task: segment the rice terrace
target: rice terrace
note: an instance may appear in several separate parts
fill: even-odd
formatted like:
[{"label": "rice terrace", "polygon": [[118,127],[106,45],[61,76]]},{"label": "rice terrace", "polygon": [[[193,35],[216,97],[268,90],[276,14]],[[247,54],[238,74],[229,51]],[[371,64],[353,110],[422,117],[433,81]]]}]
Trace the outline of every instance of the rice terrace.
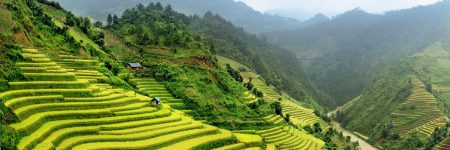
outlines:
[{"label": "rice terrace", "polygon": [[450,0],[436,0],[413,2],[332,1],[284,0],[280,1],[222,0],[76,0],[0,0],[0,150],[105,150],[110,149],[219,150],[450,150],[450,25]]}]

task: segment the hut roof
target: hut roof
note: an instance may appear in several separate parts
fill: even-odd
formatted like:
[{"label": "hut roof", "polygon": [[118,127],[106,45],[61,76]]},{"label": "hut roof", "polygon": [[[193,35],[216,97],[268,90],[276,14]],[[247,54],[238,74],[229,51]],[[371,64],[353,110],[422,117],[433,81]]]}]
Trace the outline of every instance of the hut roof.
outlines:
[{"label": "hut roof", "polygon": [[139,68],[143,66],[139,63],[128,63],[129,66],[135,68]]}]

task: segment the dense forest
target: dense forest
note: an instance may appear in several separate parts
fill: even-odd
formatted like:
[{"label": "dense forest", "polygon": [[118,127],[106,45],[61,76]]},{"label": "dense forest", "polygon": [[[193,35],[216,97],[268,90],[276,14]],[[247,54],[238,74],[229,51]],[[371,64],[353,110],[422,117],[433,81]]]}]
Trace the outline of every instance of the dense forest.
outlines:
[{"label": "dense forest", "polygon": [[295,19],[285,17],[276,15],[271,15],[259,12],[241,2],[239,2],[228,0],[217,0],[212,3],[208,0],[185,0],[181,1],[177,0],[166,0],[162,1],[156,0],[129,0],[125,1],[121,0],[81,0],[77,1],[67,0],[56,0],[61,3],[61,5],[77,14],[90,16],[96,20],[101,21],[106,21],[108,14],[120,14],[125,10],[140,4],[147,5],[151,2],[155,3],[160,2],[163,6],[167,5],[171,5],[175,11],[188,15],[202,15],[209,11],[220,15],[234,24],[244,28],[247,32],[256,33],[267,32],[267,31],[287,29],[294,29],[313,24],[323,21],[323,19],[306,21],[305,24]]},{"label": "dense forest", "polygon": [[[213,44],[216,52],[221,55],[231,58],[254,68],[256,72],[266,79],[267,84],[273,85],[279,89],[289,93],[293,98],[297,99],[314,108],[320,109],[320,105],[316,105],[318,99],[324,100],[320,92],[305,78],[305,74],[301,64],[295,57],[293,53],[256,37],[256,35],[247,33],[242,29],[235,26],[218,15],[213,14],[209,12],[205,14],[203,18],[197,17],[193,17],[193,20],[190,26],[196,32],[210,40]],[[323,106],[329,105],[330,106],[335,105],[329,101],[318,101]]]}]

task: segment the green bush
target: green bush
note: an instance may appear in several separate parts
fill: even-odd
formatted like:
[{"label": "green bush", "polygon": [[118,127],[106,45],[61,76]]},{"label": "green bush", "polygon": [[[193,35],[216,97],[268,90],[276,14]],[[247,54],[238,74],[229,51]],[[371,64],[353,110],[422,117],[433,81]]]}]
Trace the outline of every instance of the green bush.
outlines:
[{"label": "green bush", "polygon": [[4,149],[3,148],[8,150],[12,150],[16,149],[16,145],[19,143],[20,137],[18,133],[15,133],[13,129],[9,128],[9,127],[4,125],[0,125],[0,149]]},{"label": "green bush", "polygon": [[24,77],[17,66],[15,66],[15,62],[20,61],[28,61],[28,59],[25,59],[21,54],[21,49],[19,46],[13,45],[4,45],[0,47],[0,92],[5,91],[9,89],[8,81],[12,81],[17,80],[24,79]]},{"label": "green bush", "polygon": [[[143,65],[150,69],[149,70],[137,72],[136,76],[150,76],[163,83],[170,93],[176,97],[184,100],[185,104],[188,109],[194,110],[193,116],[205,118],[209,121],[214,122],[224,122],[228,120],[247,120],[253,116],[258,116],[258,114],[253,111],[245,104],[243,96],[244,87],[225,71],[213,69],[208,69],[200,67],[188,65],[182,65],[178,66],[162,63],[148,63]],[[225,128],[232,128],[233,123],[225,123]],[[270,107],[261,107],[270,110]]]},{"label": "green bush", "polygon": [[281,105],[281,103],[277,101],[271,104],[271,105],[277,115],[282,115],[282,110],[283,112]]}]

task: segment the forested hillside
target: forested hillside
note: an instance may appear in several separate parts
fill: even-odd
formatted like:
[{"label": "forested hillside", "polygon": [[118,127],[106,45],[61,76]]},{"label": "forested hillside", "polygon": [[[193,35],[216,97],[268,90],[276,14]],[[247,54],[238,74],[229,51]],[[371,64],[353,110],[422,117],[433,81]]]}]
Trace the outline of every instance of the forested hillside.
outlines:
[{"label": "forested hillside", "polygon": [[266,36],[272,41],[296,53],[298,58],[306,64],[306,69],[310,79],[339,103],[336,104],[341,105],[355,97],[368,87],[372,82],[386,67],[399,58],[410,55],[421,50],[441,37],[445,33],[449,31],[450,19],[450,1],[444,1],[433,5],[427,6],[423,6],[405,10],[394,11],[379,15],[370,14],[358,9],[353,10],[337,16],[329,21],[295,31],[278,31],[267,33]]},{"label": "forested hillside", "polygon": [[[384,71],[383,75],[377,77],[374,83],[368,89],[364,91],[359,99],[352,102],[351,106],[338,113],[337,119],[347,126],[348,128],[369,136],[371,142],[379,144],[383,147],[391,149],[418,148],[429,148],[443,140],[446,136],[439,133],[438,129],[445,130],[448,126],[445,119],[449,117],[448,86],[449,54],[450,50],[448,36],[443,36],[439,41],[429,45],[423,50],[399,61]],[[409,145],[414,142],[418,145]]]},{"label": "forested hillside", "polygon": [[[281,90],[285,91],[298,100],[304,101],[318,109],[322,109],[316,103],[318,99],[322,105],[334,106],[335,105],[331,98],[326,97],[326,95],[319,91],[304,78],[304,73],[301,65],[290,52],[278,47],[263,40],[258,39],[255,35],[250,34],[240,28],[235,26],[218,15],[208,12],[205,16],[202,14],[198,16],[182,18],[183,22],[177,22],[177,24],[183,24],[191,28],[200,35],[213,42],[206,46],[214,46],[215,51],[219,54],[225,55],[253,67],[260,74],[267,80],[268,84],[272,84]],[[202,2],[205,6],[187,7],[195,3],[186,1],[181,3],[177,2],[170,6],[170,9],[177,10],[186,11],[184,7],[191,9],[199,7],[204,11],[197,10],[193,13],[187,12],[187,14],[196,14],[206,12],[207,9],[219,7],[218,3]],[[139,44],[157,44],[162,40],[149,38],[153,36],[144,29],[144,33],[135,36],[134,38],[140,38]],[[75,11],[79,11],[85,9],[92,11],[108,11],[108,5],[119,6],[113,4],[121,3],[120,7],[125,7],[134,1],[126,1],[117,2],[113,1],[108,3],[102,8],[90,9],[89,7],[79,8],[77,7]],[[239,16],[243,13],[239,11],[230,12],[225,10],[232,9],[227,7],[223,8],[223,6],[235,6],[226,1],[220,1],[227,4],[220,5],[220,9],[215,9],[215,11],[221,11],[231,14],[223,14],[228,17],[235,16]],[[101,1],[91,1],[84,3],[67,1],[69,2],[62,2],[63,7],[65,3],[72,3],[74,4],[66,7],[70,8],[77,6],[83,6],[89,3],[98,3]],[[171,35],[169,38],[174,41],[163,44],[171,46],[172,42],[184,42],[185,39],[177,39],[177,36]],[[315,19],[308,21],[310,25],[324,20],[320,15]],[[129,18],[137,18],[128,14],[132,10],[127,10],[123,15]],[[166,4],[172,4],[170,1],[164,1],[159,4],[161,8]],[[132,31],[140,31],[144,27],[140,26]],[[100,14],[92,13],[88,13],[95,18]],[[143,4],[136,9],[144,9],[145,5]],[[165,31],[173,30],[173,27],[167,27]],[[155,34],[164,34],[169,32],[158,32]],[[246,7],[245,11],[249,11],[251,8]],[[141,20],[153,18],[138,18]],[[111,14],[111,19],[114,18],[114,14]],[[181,5],[185,3],[190,5]],[[254,21],[259,19],[250,19]],[[103,15],[108,17],[108,14]]]},{"label": "forested hillside", "polygon": [[[320,110],[322,108],[316,103],[319,103],[323,106],[331,106],[335,104],[331,101],[325,101],[324,95],[317,90],[305,77],[305,74],[301,64],[295,57],[293,53],[270,43],[244,31],[243,29],[235,27],[232,23],[227,21],[219,16],[211,13],[206,13],[204,17],[200,18],[194,17],[190,27],[195,31],[201,35],[212,41],[215,50],[218,54],[231,58],[251,67],[266,80],[267,84],[273,85],[279,89],[279,93],[283,90],[295,98],[308,105]],[[315,101],[320,99],[324,101]]]},{"label": "forested hillside", "polygon": [[[256,11],[252,8],[241,2],[236,2],[232,0],[217,0],[213,1],[207,0],[185,0],[181,1],[177,0],[102,0],[56,0],[61,3],[61,5],[77,14],[81,15],[90,16],[94,19],[100,21],[106,21],[108,14],[115,14],[120,15],[125,10],[135,6],[140,3],[147,5],[151,2],[155,3],[159,1],[163,5],[170,5],[177,11],[189,15],[197,15],[201,16],[209,11],[219,14],[236,25],[242,27],[249,32],[256,33],[286,29],[294,29],[303,27],[302,22],[295,19],[279,16],[266,14]],[[308,25],[317,22],[309,22]]]},{"label": "forested hillside", "polygon": [[[260,82],[253,88],[248,88],[251,82],[244,84],[237,68],[223,68],[216,58],[216,50],[214,42],[193,31],[191,25],[198,20],[172,10],[171,6],[163,6],[159,3],[147,5],[138,5],[125,11],[122,16],[111,16],[105,25],[98,22],[93,23],[86,17],[79,17],[64,9],[57,3],[44,0],[5,0],[0,2],[1,20],[7,20],[0,23],[1,68],[0,85],[0,149],[7,149],[157,149],[207,149],[220,148],[227,149],[260,148],[275,149],[279,147],[286,149],[316,149],[342,147],[355,148],[354,144],[347,142],[334,131],[321,117],[326,118],[319,113],[287,98],[281,102],[280,96],[264,83]],[[312,106],[320,108],[309,96]],[[280,140],[280,136],[287,138]]]}]

